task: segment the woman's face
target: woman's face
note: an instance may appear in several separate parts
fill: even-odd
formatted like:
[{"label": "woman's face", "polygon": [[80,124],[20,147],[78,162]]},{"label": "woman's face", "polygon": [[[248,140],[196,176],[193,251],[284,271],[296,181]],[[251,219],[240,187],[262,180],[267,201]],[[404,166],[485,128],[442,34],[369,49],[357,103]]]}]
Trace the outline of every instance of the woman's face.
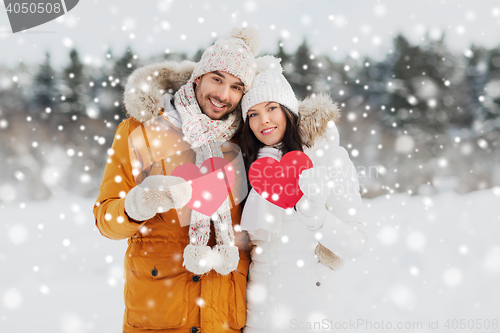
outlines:
[{"label": "woman's face", "polygon": [[281,142],[284,138],[286,127],[286,116],[279,103],[273,102],[264,102],[254,106],[249,110],[247,115],[250,128],[259,141],[260,141],[266,145],[273,145]]}]

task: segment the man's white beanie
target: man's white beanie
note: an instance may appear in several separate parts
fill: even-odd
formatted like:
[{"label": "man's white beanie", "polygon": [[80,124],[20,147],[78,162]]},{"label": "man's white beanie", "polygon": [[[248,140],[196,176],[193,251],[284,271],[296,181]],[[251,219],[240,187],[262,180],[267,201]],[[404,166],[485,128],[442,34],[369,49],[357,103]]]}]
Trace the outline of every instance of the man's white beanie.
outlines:
[{"label": "man's white beanie", "polygon": [[225,39],[219,39],[203,53],[202,57],[196,66],[192,74],[194,79],[210,72],[217,71],[225,72],[235,76],[241,80],[245,87],[245,93],[250,87],[255,75],[256,68],[255,59],[260,47],[260,37],[258,31],[253,28],[248,27],[244,28],[234,28],[231,32],[229,37]]},{"label": "man's white beanie", "polygon": [[293,113],[298,116],[298,102],[292,89],[286,78],[282,74],[283,70],[280,64],[281,59],[270,56],[264,56],[256,59],[257,69],[257,74],[254,79],[252,86],[249,92],[244,95],[241,103],[243,120],[246,121],[248,110],[258,104],[265,102],[277,102],[289,109]]}]

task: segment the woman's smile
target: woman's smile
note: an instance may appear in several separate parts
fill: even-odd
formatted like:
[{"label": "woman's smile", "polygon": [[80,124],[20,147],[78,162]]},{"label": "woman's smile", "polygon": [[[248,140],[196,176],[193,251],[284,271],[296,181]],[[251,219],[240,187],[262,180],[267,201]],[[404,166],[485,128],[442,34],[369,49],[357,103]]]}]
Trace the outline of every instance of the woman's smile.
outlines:
[{"label": "woman's smile", "polygon": [[267,128],[261,131],[262,134],[265,135],[269,135],[274,132],[274,130],[278,127],[269,127],[271,128]]}]

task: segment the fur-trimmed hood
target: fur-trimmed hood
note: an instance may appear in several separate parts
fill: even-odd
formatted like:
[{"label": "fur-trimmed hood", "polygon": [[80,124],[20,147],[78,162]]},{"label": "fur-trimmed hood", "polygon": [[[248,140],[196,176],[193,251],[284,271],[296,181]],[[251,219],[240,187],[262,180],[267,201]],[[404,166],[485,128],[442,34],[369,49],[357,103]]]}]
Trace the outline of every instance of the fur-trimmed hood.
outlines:
[{"label": "fur-trimmed hood", "polygon": [[338,104],[334,102],[329,95],[320,93],[321,94],[314,94],[299,102],[299,131],[304,144],[311,148],[320,138],[325,136],[329,127],[329,122],[338,122],[341,115]]},{"label": "fur-trimmed hood", "polygon": [[179,88],[188,82],[195,67],[196,63],[191,61],[184,61],[180,62],[170,61],[159,62],[136,69],[129,77],[126,84],[124,94],[124,103],[127,115],[142,123],[147,122],[157,117],[163,106],[162,96],[166,93],[174,94]]}]

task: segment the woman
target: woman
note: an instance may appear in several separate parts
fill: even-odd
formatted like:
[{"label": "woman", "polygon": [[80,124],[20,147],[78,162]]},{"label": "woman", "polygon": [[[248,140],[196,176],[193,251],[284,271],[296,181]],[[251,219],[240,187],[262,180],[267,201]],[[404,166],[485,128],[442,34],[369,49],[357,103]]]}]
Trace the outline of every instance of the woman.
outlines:
[{"label": "woman", "polygon": [[284,76],[278,59],[267,56],[259,59],[260,72],[255,78],[251,89],[242,99],[243,118],[245,122],[240,142],[248,170],[255,160],[262,157],[272,157],[278,160],[289,151],[296,150],[302,151],[309,156],[313,163],[313,168],[303,171],[299,180],[299,186],[304,194],[294,208],[285,210],[269,202],[252,189],[246,201],[241,222],[242,229],[247,230],[254,245],[251,255],[252,259],[247,290],[247,324],[244,333],[265,332],[296,332],[301,330],[326,329],[335,328],[323,321],[343,321],[343,311],[338,295],[339,286],[335,286],[335,278],[344,261],[359,256],[366,246],[367,241],[361,224],[356,222],[361,204],[357,176],[346,151],[338,145],[339,136],[334,123],[339,117],[337,106],[325,95],[310,97],[299,103]]}]

